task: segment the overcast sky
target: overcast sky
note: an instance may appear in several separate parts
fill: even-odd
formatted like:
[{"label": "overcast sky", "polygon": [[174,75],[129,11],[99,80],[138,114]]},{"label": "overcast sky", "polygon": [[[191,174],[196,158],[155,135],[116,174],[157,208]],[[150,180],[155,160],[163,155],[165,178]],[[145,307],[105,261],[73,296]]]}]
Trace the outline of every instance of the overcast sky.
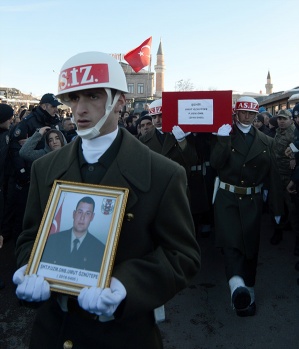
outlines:
[{"label": "overcast sky", "polygon": [[152,72],[156,63],[156,55],[161,38],[163,47],[166,68],[165,75],[165,91],[174,91],[176,82],[182,79],[191,82],[197,90],[213,89],[246,92],[265,93],[266,78],[269,70],[272,78],[273,92],[290,89],[299,85],[299,51],[297,40],[298,36],[299,0],[208,0],[152,0],[147,2],[128,0],[117,0],[113,1],[91,0],[78,1],[70,0],[12,0],[0,2],[0,21],[1,37],[0,60],[0,86],[15,87],[25,93],[31,93],[37,97],[49,92],[57,93],[57,80],[60,69],[64,62],[73,55],[85,51],[100,51],[110,53],[125,53],[138,46],[152,35]]}]

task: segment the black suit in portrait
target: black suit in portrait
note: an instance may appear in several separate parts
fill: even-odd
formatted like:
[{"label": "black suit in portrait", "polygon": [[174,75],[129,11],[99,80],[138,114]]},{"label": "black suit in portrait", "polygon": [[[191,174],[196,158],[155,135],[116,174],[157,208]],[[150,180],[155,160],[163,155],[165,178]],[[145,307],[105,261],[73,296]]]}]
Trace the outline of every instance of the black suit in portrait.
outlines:
[{"label": "black suit in portrait", "polygon": [[72,240],[71,242],[72,229],[67,230],[50,235],[47,241],[41,260],[41,262],[56,264],[75,268],[88,270],[96,272],[99,272],[103,257],[105,248],[104,244],[91,234],[88,231],[83,241],[79,246],[78,250],[75,254],[71,252],[71,248]]}]

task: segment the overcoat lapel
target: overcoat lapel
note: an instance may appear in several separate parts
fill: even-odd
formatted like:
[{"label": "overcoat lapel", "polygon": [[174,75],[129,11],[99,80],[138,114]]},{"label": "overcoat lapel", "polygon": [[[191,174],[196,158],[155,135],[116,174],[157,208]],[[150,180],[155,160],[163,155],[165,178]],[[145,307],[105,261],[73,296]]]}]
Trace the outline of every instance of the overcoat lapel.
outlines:
[{"label": "overcoat lapel", "polygon": [[248,147],[246,145],[245,141],[238,130],[234,130],[235,133],[232,136],[232,147],[234,152],[234,150],[240,153],[245,156],[248,151]]},{"label": "overcoat lapel", "polygon": [[259,135],[259,133],[256,129],[255,132],[257,133],[257,137],[255,137],[253,142],[252,146],[251,146],[247,156],[246,161],[247,162],[253,159],[254,158],[267,150],[267,146],[264,141],[263,141]]},{"label": "overcoat lapel", "polygon": [[232,141],[232,148],[239,152],[243,155],[246,156],[245,161],[246,162],[250,161],[251,160],[263,152],[267,150],[267,145],[262,139],[259,134],[257,130],[253,131],[257,133],[257,137],[254,137],[254,140],[249,150],[249,152],[245,141],[241,135],[236,129],[233,137],[234,137]]}]

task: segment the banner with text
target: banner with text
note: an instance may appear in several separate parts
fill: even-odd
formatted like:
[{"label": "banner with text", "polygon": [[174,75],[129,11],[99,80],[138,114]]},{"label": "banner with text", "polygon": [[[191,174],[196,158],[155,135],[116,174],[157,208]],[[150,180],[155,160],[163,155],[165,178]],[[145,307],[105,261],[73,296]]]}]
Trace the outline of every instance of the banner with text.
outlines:
[{"label": "banner with text", "polygon": [[178,125],[182,128],[184,132],[217,132],[218,128],[224,124],[232,124],[232,91],[185,91],[183,92],[163,92],[162,95],[163,113],[162,124],[162,130],[165,132],[171,132],[173,126]]}]

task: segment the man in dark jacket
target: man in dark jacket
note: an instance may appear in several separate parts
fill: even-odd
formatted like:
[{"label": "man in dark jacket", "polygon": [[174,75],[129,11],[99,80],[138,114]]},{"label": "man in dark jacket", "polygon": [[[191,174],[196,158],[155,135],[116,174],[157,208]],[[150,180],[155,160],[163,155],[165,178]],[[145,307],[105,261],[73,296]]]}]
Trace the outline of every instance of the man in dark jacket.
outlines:
[{"label": "man in dark jacket", "polygon": [[[53,94],[49,93],[43,95],[38,106],[33,109],[31,113],[24,118],[11,130],[10,137],[10,145],[9,152],[14,171],[15,183],[15,187],[14,200],[15,198],[13,232],[14,241],[16,240],[22,229],[22,224],[29,188],[31,163],[24,160],[19,154],[22,144],[37,131],[41,128],[47,126],[54,128],[58,125],[59,119],[57,115],[58,111],[57,107],[62,104],[58,100]],[[43,137],[40,142],[37,144],[36,149],[43,149],[45,145]]]},{"label": "man in dark jacket", "polygon": [[[2,220],[3,222],[4,208],[4,195],[3,190],[4,180],[4,176],[7,163],[7,156],[9,145],[9,130],[12,120],[14,111],[9,105],[0,103],[0,249],[3,243],[3,238],[1,230]],[[4,287],[4,282],[0,279],[0,289]]]},{"label": "man in dark jacket", "polygon": [[[154,310],[164,304],[185,287],[198,271],[200,264],[199,248],[196,241],[192,218],[186,194],[186,174],[181,166],[151,151],[126,130],[118,127],[119,112],[124,109],[127,84],[124,73],[119,63],[110,55],[99,52],[84,52],[70,58],[61,69],[58,94],[62,101],[71,107],[77,127],[78,137],[64,147],[33,162],[29,196],[24,219],[24,229],[17,242],[16,251],[18,267],[13,279],[17,286],[16,293],[19,298],[29,301],[46,301],[38,310],[32,329],[30,349],[58,349],[71,342],[74,348],[83,349],[87,347],[122,349],[161,349],[163,345],[159,329],[155,322]],[[115,257],[110,287],[84,287],[77,298],[51,294],[49,281],[35,274],[24,275],[53,183],[56,179],[129,189],[129,193]],[[57,300],[66,297],[67,304]]]},{"label": "man in dark jacket", "polygon": [[[10,153],[14,163],[16,180],[17,184],[21,187],[29,182],[30,178],[30,164],[26,164],[23,159],[18,155],[23,142],[41,128],[47,126],[54,128],[58,125],[59,119],[57,115],[58,111],[57,106],[62,105],[53,94],[48,93],[43,95],[39,105],[33,109],[31,113],[21,120],[11,132],[10,149]],[[35,149],[43,149],[45,145],[43,138],[37,145]]]},{"label": "man in dark jacket", "polygon": [[38,106],[33,109],[31,113],[21,120],[21,121],[14,130],[12,137],[12,140],[21,140],[25,139],[31,136],[38,129],[44,126],[49,126],[53,128],[57,128],[55,126],[59,124],[60,121],[58,115],[58,106],[63,104],[58,101],[54,94],[48,93],[43,95]]},{"label": "man in dark jacket", "polygon": [[0,103],[0,228],[2,223],[4,206],[3,189],[3,184],[6,165],[7,161],[7,157],[9,146],[9,129],[12,121],[13,115],[13,109],[9,105]]},{"label": "man in dark jacket", "polygon": [[258,257],[263,200],[261,191],[264,181],[268,180],[269,196],[269,207],[277,218],[283,214],[283,207],[281,202],[282,192],[282,187],[275,159],[273,148],[273,139],[256,130],[252,123],[258,111],[258,104],[256,100],[250,97],[241,97],[236,103],[235,109],[236,113],[233,128],[229,125],[224,125],[219,128],[211,153],[210,161],[212,166],[218,171],[219,183],[215,191],[215,205],[214,203],[216,244],[223,249],[226,274],[231,293],[231,299],[238,316],[250,316],[255,314],[256,308],[254,289]]}]

